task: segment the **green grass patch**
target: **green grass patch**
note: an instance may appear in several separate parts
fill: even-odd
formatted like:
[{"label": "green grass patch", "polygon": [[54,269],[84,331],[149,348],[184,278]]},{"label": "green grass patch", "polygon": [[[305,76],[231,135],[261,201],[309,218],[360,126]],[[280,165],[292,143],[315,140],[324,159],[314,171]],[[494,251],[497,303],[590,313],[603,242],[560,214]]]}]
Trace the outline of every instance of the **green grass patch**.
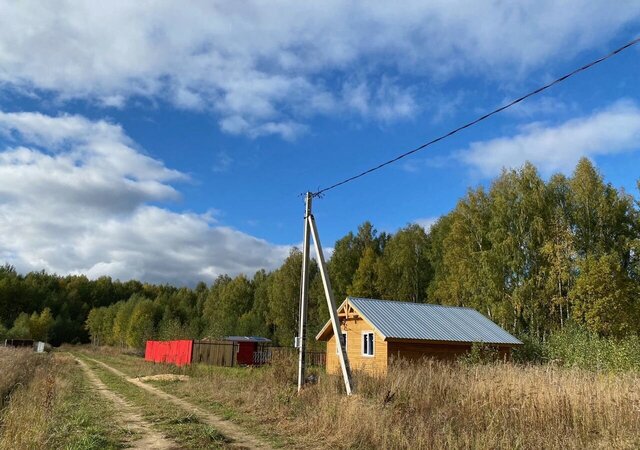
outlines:
[{"label": "green grass patch", "polygon": [[241,426],[275,447],[288,447],[295,446],[295,442],[288,436],[282,434],[279,429],[273,426],[271,421],[265,420],[249,412],[239,398],[234,401],[218,398],[216,389],[209,389],[223,381],[231,389],[243,389],[252,384],[256,379],[263,378],[266,372],[272,369],[266,366],[259,368],[235,367],[223,367],[200,364],[183,367],[178,367],[170,365],[150,363],[141,358],[127,355],[114,355],[96,352],[86,355],[99,360],[131,376],[144,376],[160,374],[179,374],[188,375],[191,379],[184,381],[153,380],[147,383],[167,393],[190,402],[214,414],[223,419],[231,421]]},{"label": "green grass patch", "polygon": [[141,415],[159,431],[183,447],[190,449],[215,448],[226,448],[231,441],[225,436],[209,425],[204,423],[195,415],[179,409],[172,403],[158,397],[114,374],[102,366],[90,360],[83,358],[105,385],[122,396],[139,409]]},{"label": "green grass patch", "polygon": [[125,443],[136,439],[136,433],[114,424],[117,413],[115,406],[106,400],[90,385],[88,380],[84,377],[81,369],[73,363],[75,367],[68,373],[66,378],[71,387],[60,400],[54,412],[55,421],[52,425],[51,448],[63,448],[71,450],[110,449],[119,449],[125,447]]}]

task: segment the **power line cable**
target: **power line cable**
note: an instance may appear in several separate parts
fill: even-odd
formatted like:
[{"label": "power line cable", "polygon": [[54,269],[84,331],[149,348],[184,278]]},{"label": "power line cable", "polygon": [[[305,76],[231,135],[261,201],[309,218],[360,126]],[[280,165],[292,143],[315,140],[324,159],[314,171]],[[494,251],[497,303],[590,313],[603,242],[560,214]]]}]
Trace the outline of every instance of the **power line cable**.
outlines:
[{"label": "power line cable", "polygon": [[610,58],[640,42],[640,38],[637,38],[599,58],[558,78],[551,82],[528,93],[500,107],[446,133],[396,157],[364,171],[360,173],[312,193],[313,197],[319,197],[326,192],[340,186],[355,180],[369,174],[432,145],[480,122],[521,102],[526,99],[542,92],[557,84]]}]

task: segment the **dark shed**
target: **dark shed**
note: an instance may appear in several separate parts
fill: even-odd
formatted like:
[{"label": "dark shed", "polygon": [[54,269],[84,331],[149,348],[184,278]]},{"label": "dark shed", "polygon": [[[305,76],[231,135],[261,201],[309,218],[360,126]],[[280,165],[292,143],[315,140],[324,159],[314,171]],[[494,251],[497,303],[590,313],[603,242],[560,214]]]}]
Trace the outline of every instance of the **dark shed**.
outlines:
[{"label": "dark shed", "polygon": [[255,336],[228,336],[224,338],[227,341],[234,342],[237,346],[236,360],[238,364],[245,365],[254,365],[255,358],[254,357],[254,353],[263,351],[266,346],[271,343],[271,340],[267,338]]}]

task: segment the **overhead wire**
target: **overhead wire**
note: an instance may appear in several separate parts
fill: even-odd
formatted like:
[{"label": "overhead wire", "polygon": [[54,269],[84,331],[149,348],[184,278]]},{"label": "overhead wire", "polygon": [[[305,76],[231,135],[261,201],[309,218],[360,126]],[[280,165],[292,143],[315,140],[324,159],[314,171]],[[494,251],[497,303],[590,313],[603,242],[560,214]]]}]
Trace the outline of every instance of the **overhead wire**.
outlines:
[{"label": "overhead wire", "polygon": [[333,184],[327,187],[319,189],[311,194],[314,197],[320,197],[328,191],[360,178],[422,150],[459,132],[491,117],[523,101],[548,89],[557,84],[606,60],[639,43],[640,43],[640,37],[639,37],[610,52],[605,55],[578,68],[516,99],[511,101],[496,109],[458,127],[415,148],[355,175]]}]

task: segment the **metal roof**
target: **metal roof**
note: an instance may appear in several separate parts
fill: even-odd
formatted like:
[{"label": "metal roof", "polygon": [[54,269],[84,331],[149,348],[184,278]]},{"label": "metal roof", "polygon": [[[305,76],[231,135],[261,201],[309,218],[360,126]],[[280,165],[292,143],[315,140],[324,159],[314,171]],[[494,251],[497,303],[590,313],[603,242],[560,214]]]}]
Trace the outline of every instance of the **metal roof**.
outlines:
[{"label": "metal roof", "polygon": [[224,339],[228,341],[241,342],[255,342],[260,343],[265,342],[271,342],[271,340],[267,338],[255,336],[226,336]]},{"label": "metal roof", "polygon": [[387,339],[403,339],[462,342],[480,342],[490,344],[508,344],[517,345],[523,343],[477,311],[471,308],[371,299],[347,297],[347,301]]}]

